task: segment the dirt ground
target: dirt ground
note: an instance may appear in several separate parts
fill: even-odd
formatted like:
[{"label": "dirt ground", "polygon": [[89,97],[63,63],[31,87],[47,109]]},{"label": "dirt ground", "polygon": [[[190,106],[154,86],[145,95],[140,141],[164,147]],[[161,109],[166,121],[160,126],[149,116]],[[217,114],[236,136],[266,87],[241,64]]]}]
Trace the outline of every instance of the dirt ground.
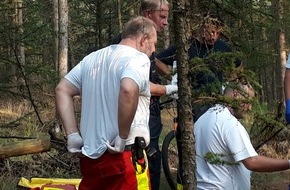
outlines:
[{"label": "dirt ground", "polygon": [[290,189],[290,170],[282,172],[266,173],[253,173],[252,180],[252,190],[286,190]]},{"label": "dirt ground", "polygon": [[[290,183],[290,171],[286,171],[284,172],[264,173],[253,173],[252,180],[251,185],[252,183],[252,187],[251,190],[288,190]],[[160,190],[170,190],[170,189],[162,172],[161,179]]]}]

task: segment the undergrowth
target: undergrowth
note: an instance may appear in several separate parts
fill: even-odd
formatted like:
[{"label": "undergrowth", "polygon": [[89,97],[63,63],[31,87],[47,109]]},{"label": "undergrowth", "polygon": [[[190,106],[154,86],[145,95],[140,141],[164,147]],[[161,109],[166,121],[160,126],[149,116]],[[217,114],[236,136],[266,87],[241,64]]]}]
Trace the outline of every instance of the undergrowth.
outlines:
[{"label": "undergrowth", "polygon": [[[36,177],[43,178],[80,178],[80,175],[78,158],[68,153],[66,149],[66,140],[63,132],[61,131],[51,139],[51,147],[50,151],[39,153],[0,159],[0,189],[5,190],[24,189],[17,185],[21,177],[29,179]],[[29,102],[25,102],[13,99],[5,98],[0,103],[0,147],[15,142],[21,142],[26,139],[35,138],[40,138],[44,136],[50,136],[51,129],[53,129],[56,122],[55,111],[53,97],[49,97],[45,106],[39,109],[42,121],[40,122],[38,117],[34,114],[34,110],[29,104]],[[290,157],[289,142],[274,139],[261,147],[258,151],[261,154],[273,157],[285,158]],[[172,128],[173,123],[172,119],[176,114],[176,110],[170,108],[162,110],[163,129],[160,140],[160,146],[165,136]],[[268,178],[255,174],[253,178],[253,183],[256,189],[269,182]],[[281,178],[281,184],[285,186],[285,179],[287,176],[287,172],[283,173],[285,177]],[[75,105],[78,109],[80,101],[77,97]],[[247,118],[251,121],[251,116]],[[277,175],[283,176],[279,172]],[[288,171],[288,180],[290,176]],[[41,94],[40,97],[44,98]]]}]

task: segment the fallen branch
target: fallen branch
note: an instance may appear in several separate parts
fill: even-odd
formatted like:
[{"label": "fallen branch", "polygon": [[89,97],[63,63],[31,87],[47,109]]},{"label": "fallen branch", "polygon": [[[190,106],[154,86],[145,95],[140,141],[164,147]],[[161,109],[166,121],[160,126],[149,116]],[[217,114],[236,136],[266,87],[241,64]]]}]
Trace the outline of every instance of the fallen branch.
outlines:
[{"label": "fallen branch", "polygon": [[35,139],[23,140],[18,142],[14,142],[7,145],[1,146],[0,147],[0,159],[24,155],[38,153],[48,151],[50,150],[51,146],[50,138],[48,137],[44,137],[39,139]]}]

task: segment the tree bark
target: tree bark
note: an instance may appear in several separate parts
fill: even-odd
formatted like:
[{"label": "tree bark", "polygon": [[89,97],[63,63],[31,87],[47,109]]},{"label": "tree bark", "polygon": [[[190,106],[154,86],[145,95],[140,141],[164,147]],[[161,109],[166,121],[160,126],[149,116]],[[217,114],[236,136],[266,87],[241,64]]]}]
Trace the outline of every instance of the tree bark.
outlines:
[{"label": "tree bark", "polygon": [[284,98],[284,90],[283,86],[284,86],[283,82],[285,70],[286,58],[285,44],[286,44],[285,38],[284,19],[284,5],[283,7],[284,0],[278,0],[277,11],[277,17],[279,21],[278,34],[277,39],[278,37],[278,45],[277,49],[279,53],[278,52],[276,68],[277,74],[277,80],[278,84],[277,91],[277,100],[278,100],[282,101]]},{"label": "tree bark", "polygon": [[[18,1],[16,1],[16,24],[18,27],[18,35],[21,36],[23,35],[23,30],[24,32],[23,25],[23,11],[22,0]],[[22,41],[21,41],[22,39],[23,38],[19,38],[21,39],[18,43],[17,41],[17,55],[19,63],[23,66],[24,64],[25,66],[25,54],[24,45]]]},{"label": "tree bark", "polygon": [[54,57],[53,55],[54,59],[54,63],[56,71],[58,71],[59,67],[58,60],[59,62],[59,57],[58,59],[59,53],[58,55],[59,47],[59,21],[58,0],[53,0],[53,13],[54,29]]},{"label": "tree bark", "polygon": [[68,9],[67,0],[59,0],[59,74],[60,78],[62,78],[67,74],[68,70]]},{"label": "tree bark", "polygon": [[40,139],[23,140],[23,141],[11,143],[0,148],[0,159],[1,159],[18,156],[29,154],[44,152],[50,150],[51,146],[50,140],[48,137],[44,137]]},{"label": "tree bark", "polygon": [[190,15],[192,14],[191,5],[195,1],[177,0],[173,0],[173,17],[175,29],[175,42],[177,49],[177,62],[178,84],[178,97],[179,95],[178,104],[178,124],[180,132],[180,137],[178,137],[178,142],[180,142],[182,152],[181,153],[181,162],[180,162],[182,169],[182,182],[184,190],[191,190],[196,189],[195,164],[195,142],[193,134],[193,122],[191,100],[191,93],[190,82],[188,77],[189,71],[189,58],[188,53],[189,45],[188,41],[191,36],[191,24]]},{"label": "tree bark", "polygon": [[117,5],[118,11],[117,15],[118,13],[118,27],[120,34],[122,31],[122,20],[121,5],[121,1],[119,0],[117,0]]},{"label": "tree bark", "polygon": [[283,75],[282,71],[283,63],[284,61],[284,65],[286,61],[285,50],[284,52],[285,40],[285,36],[283,22],[284,7],[283,6],[283,0],[272,0],[272,5],[273,15],[275,15],[275,20],[278,21],[274,24],[273,31],[274,35],[276,39],[274,45],[275,50],[276,54],[275,56],[274,63],[272,66],[272,71],[271,75],[273,79],[272,82],[272,89],[270,93],[270,97],[269,102],[270,100],[273,105],[276,101],[282,101],[284,96],[283,95]]}]

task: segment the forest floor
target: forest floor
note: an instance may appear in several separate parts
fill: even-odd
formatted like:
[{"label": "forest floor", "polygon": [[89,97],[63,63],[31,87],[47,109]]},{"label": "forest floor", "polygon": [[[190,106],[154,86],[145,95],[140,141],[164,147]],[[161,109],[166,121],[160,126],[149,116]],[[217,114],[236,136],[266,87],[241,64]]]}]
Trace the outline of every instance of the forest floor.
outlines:
[{"label": "forest floor", "polygon": [[[15,190],[26,189],[18,186],[18,183],[21,177],[25,177],[27,179],[36,178],[80,178],[78,158],[71,155],[66,150],[64,135],[60,132],[58,139],[51,140],[51,150],[46,152],[7,158],[5,159],[0,159],[0,190]],[[49,137],[49,129],[55,124],[54,111],[51,107],[49,112],[45,111],[41,112],[44,124],[39,126],[37,121],[31,117],[25,117],[25,119],[20,122],[6,122],[18,118],[23,112],[28,110],[27,103],[20,103],[16,105],[14,101],[12,103],[9,101],[2,101],[0,104],[0,147],[10,143],[16,140],[14,138],[8,139],[5,137],[14,136],[29,136],[40,137],[44,135]],[[252,190],[288,190],[288,186],[290,183],[290,171],[285,172],[265,173],[253,173],[252,182]],[[277,148],[275,144],[273,146],[269,145],[263,146],[259,153],[273,157],[290,158],[290,151],[289,146],[283,148],[283,151],[279,153],[275,152]],[[162,115],[164,126],[160,141],[161,144],[165,134],[171,129],[165,126],[172,126],[172,116],[166,112],[163,112]],[[162,172],[160,190],[170,190]]]}]

